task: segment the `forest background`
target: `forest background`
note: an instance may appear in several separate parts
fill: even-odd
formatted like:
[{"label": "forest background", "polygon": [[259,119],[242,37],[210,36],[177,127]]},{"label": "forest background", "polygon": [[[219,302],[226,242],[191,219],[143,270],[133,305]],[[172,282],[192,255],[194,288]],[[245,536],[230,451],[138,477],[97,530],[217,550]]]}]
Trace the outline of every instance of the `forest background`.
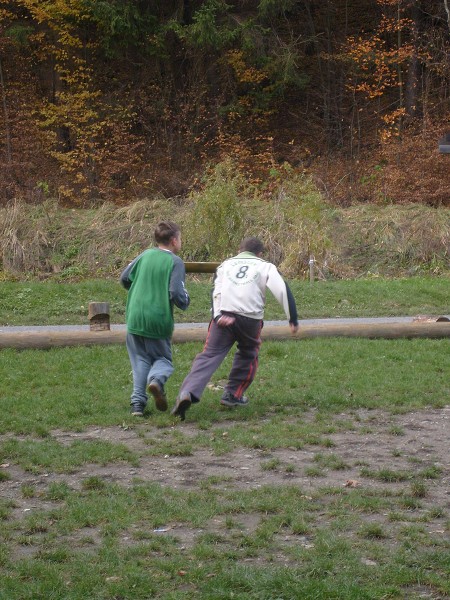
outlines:
[{"label": "forest background", "polygon": [[[95,264],[112,273],[148,241],[148,223],[167,216],[180,220],[188,233],[184,259],[218,260],[231,250],[242,232],[256,232],[264,238],[271,258],[293,276],[305,274],[309,255],[316,254],[322,272],[344,277],[372,271],[389,274],[395,261],[395,273],[416,273],[419,267],[440,274],[448,262],[450,156],[438,152],[438,142],[450,129],[450,10],[448,0],[51,0],[0,1],[0,201],[3,271],[79,276],[95,272]],[[113,241],[127,245],[126,257],[117,254]],[[104,261],[109,250],[115,255],[114,261]],[[56,229],[65,234],[56,242]]]}]

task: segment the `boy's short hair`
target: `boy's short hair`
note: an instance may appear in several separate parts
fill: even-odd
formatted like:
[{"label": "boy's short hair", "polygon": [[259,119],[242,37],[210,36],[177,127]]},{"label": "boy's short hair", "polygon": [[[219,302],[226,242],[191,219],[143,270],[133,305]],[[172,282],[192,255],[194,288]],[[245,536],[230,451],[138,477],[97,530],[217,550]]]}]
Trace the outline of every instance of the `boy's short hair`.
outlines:
[{"label": "boy's short hair", "polygon": [[263,242],[259,238],[253,237],[247,237],[242,240],[240,246],[240,251],[248,251],[254,253],[255,255],[263,253],[265,249]]},{"label": "boy's short hair", "polygon": [[161,221],[156,227],[154,233],[154,238],[157,244],[161,244],[168,245],[173,237],[177,237],[181,230],[179,226],[175,223],[171,221]]}]

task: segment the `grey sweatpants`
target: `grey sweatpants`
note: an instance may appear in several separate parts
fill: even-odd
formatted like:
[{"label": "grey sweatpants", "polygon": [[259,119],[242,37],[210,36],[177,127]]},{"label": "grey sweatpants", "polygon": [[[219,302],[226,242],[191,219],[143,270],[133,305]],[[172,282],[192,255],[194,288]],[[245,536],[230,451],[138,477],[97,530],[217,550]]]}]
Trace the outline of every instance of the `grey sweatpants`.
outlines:
[{"label": "grey sweatpants", "polygon": [[189,392],[192,396],[194,401],[200,400],[203,392],[211,377],[223,361],[235,342],[237,342],[237,350],[235,354],[225,391],[231,392],[236,398],[241,398],[254,379],[258,365],[258,356],[261,343],[260,333],[263,325],[262,321],[235,314],[231,314],[236,318],[234,324],[226,327],[219,327],[215,321],[211,321],[203,351],[197,355],[188,374],[181,385],[181,392]]}]

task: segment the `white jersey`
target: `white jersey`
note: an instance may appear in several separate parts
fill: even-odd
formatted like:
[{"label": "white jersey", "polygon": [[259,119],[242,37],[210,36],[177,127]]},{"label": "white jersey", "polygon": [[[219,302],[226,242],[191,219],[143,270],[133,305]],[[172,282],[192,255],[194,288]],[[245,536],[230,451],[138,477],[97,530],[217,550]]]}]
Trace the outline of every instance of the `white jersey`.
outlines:
[{"label": "white jersey", "polygon": [[250,252],[246,251],[241,253],[234,257],[226,260],[218,267],[213,292],[213,318],[219,316],[222,311],[236,313],[251,318],[260,320],[264,319],[264,313],[266,290],[268,288],[283,308],[289,322],[297,324],[297,315],[294,299],[287,285],[275,266]]}]

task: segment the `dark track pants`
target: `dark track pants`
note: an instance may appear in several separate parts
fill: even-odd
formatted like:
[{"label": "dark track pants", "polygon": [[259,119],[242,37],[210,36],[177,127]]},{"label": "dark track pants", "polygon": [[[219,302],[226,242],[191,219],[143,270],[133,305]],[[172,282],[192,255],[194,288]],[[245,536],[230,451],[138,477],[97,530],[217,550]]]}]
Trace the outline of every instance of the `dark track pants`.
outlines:
[{"label": "dark track pants", "polygon": [[239,315],[233,314],[235,321],[232,325],[225,327],[220,327],[212,320],[210,324],[207,337],[203,351],[197,355],[188,374],[181,385],[181,392],[190,392],[194,401],[200,399],[205,388],[214,372],[218,369],[235,342],[237,342],[237,350],[234,357],[228,381],[225,390],[240,398],[253,381],[258,367],[258,356],[261,343],[260,335],[263,324],[261,320],[253,319]]}]

